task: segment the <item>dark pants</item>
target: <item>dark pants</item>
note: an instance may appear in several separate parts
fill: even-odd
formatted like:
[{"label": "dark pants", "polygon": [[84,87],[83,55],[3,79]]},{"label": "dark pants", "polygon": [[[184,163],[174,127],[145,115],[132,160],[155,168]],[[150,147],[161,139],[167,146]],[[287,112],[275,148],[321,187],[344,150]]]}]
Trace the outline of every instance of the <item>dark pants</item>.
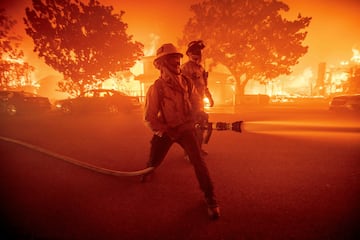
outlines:
[{"label": "dark pants", "polygon": [[204,137],[205,133],[206,130],[201,128],[196,128],[195,132],[196,131],[195,135],[196,133],[196,138],[201,149],[202,149],[202,145],[204,141]]},{"label": "dark pants", "polygon": [[200,146],[201,149],[203,147],[201,147],[204,142],[204,136],[206,131],[209,131],[204,127],[206,127],[209,121],[209,115],[207,113],[203,112],[201,113],[203,114],[199,115],[197,123],[201,126],[195,129],[196,133],[197,141],[199,142]]},{"label": "dark pants", "polygon": [[206,198],[215,198],[213,188],[213,184],[210,177],[207,166],[200,152],[200,146],[196,136],[195,132],[191,130],[186,130],[175,140],[166,135],[161,137],[154,135],[151,141],[150,158],[148,165],[150,167],[158,167],[164,159],[166,155],[173,143],[178,143],[185,150],[188,155],[193,167],[194,167],[195,173],[201,189],[203,191]]}]

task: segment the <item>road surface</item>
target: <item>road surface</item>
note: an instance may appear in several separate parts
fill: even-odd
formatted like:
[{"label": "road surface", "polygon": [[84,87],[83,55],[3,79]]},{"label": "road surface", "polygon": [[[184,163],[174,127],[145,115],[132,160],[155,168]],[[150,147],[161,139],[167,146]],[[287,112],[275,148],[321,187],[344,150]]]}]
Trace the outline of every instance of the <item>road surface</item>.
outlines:
[{"label": "road surface", "polygon": [[[117,177],[100,174],[6,141],[0,141],[0,189],[1,193],[2,239],[123,239],[188,239],[193,240],[278,239],[359,239],[360,205],[360,127],[358,115],[331,114],[325,111],[310,109],[286,109],[261,109],[230,112],[222,111],[210,113],[210,121],[228,121],[245,120],[243,133],[224,131],[214,132],[209,144],[204,147],[209,153],[206,159],[214,183],[222,214],[218,221],[211,221],[207,218],[206,209],[191,164],[184,160],[181,148],[177,145],[173,146],[162,165],[157,169],[152,180],[143,184],[139,182],[139,177]],[[147,160],[151,133],[143,122],[141,113],[113,116],[102,115],[62,116],[54,113],[41,116],[21,116],[14,118],[1,118],[0,135],[34,144],[50,151],[68,156],[90,164],[116,170],[131,171],[143,168]]]}]

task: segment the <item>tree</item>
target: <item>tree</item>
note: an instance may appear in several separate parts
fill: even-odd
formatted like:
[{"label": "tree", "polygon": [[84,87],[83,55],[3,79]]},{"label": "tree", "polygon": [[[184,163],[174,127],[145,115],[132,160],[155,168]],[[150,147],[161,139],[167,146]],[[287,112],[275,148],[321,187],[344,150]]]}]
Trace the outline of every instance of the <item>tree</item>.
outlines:
[{"label": "tree", "polygon": [[193,40],[202,39],[205,43],[204,56],[211,58],[211,66],[219,64],[226,66],[236,80],[236,93],[240,95],[244,94],[244,90],[247,83],[250,79],[256,80],[263,83],[284,74],[291,74],[291,67],[298,63],[298,59],[304,55],[309,47],[301,45],[308,33],[302,30],[310,25],[311,18],[298,15],[296,20],[290,21],[281,16],[281,11],[288,11],[290,7],[281,1],[273,0],[205,0],[191,6],[191,10],[194,14],[188,21],[184,27],[183,38],[179,40],[179,45],[182,46]]},{"label": "tree", "polygon": [[20,48],[20,44],[22,39],[20,36],[13,32],[13,28],[17,22],[6,15],[5,9],[0,9],[0,75],[1,79],[0,82],[0,86],[2,89],[11,88],[15,88],[25,84],[31,85],[30,73],[34,70],[34,67],[23,61],[24,53]]},{"label": "tree", "polygon": [[26,8],[26,17],[24,20],[26,27],[26,32],[33,40],[35,45],[34,52],[37,52],[39,57],[43,58],[46,64],[63,74],[65,80],[60,82],[59,86],[62,91],[72,94],[78,94],[84,91],[88,87],[97,86],[114,74],[119,71],[127,70],[133,66],[137,60],[143,56],[142,44],[132,40],[132,36],[128,36],[126,32],[128,25],[121,20],[124,13],[122,10],[119,14],[113,14],[113,6],[104,6],[95,0],[90,0],[87,5],[78,0],[43,0],[32,0],[33,8]]}]

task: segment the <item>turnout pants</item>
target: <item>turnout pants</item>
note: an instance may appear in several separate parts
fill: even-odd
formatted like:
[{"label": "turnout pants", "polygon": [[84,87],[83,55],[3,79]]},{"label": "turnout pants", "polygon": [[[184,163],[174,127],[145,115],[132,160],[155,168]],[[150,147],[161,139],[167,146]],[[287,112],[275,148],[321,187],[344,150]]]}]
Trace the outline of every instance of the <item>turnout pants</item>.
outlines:
[{"label": "turnout pants", "polygon": [[175,139],[170,138],[169,136],[165,134],[161,137],[154,135],[151,141],[150,158],[148,164],[149,167],[157,167],[161,164],[164,159],[170,148],[174,143],[178,143],[185,151],[188,155],[193,167],[201,190],[203,191],[205,198],[211,199],[215,198],[214,193],[212,180],[211,180],[206,163],[203,158],[200,151],[200,145],[196,135],[195,131],[191,130],[187,130],[182,133]]}]

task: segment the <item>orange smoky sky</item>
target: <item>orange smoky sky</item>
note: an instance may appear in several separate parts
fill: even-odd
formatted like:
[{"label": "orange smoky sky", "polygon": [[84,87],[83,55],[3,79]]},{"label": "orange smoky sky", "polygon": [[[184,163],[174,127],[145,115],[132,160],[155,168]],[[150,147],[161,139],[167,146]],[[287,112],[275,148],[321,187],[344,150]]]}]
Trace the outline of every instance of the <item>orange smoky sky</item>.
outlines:
[{"label": "orange smoky sky", "polygon": [[[309,51],[300,61],[300,63],[293,70],[311,67],[316,71],[318,63],[323,62],[330,64],[337,64],[341,61],[350,59],[352,55],[352,48],[360,48],[360,0],[282,0],[289,5],[290,9],[284,16],[292,21],[299,13],[303,16],[312,17],[312,21],[308,29],[308,35],[304,45],[309,46]],[[133,40],[143,42],[145,49],[150,47],[156,39],[157,46],[162,43],[167,42],[172,42],[176,44],[177,39],[181,37],[184,25],[192,14],[190,10],[190,6],[195,3],[200,2],[198,0],[100,0],[98,1],[105,5],[112,5],[114,8],[114,12],[124,11],[123,21],[128,24],[128,34],[133,35]],[[0,6],[6,9],[7,13],[18,21],[17,29],[20,34],[24,36],[24,49],[29,58],[32,58],[34,62],[42,62],[35,58],[32,52],[33,47],[31,39],[25,35],[24,27],[22,18],[25,14],[24,8],[31,5],[31,0],[16,0],[10,1],[2,0]]]}]

